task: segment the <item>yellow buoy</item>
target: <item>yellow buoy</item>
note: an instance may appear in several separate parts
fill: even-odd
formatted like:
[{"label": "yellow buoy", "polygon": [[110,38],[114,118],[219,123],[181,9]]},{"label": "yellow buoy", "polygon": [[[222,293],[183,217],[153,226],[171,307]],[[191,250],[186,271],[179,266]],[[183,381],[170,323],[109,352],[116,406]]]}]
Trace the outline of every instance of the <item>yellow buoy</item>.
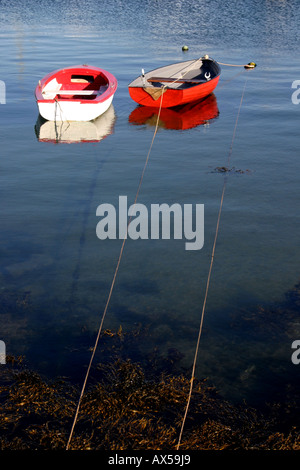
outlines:
[{"label": "yellow buoy", "polygon": [[256,67],[256,63],[252,62],[251,62],[244,66],[245,69],[254,68]]}]

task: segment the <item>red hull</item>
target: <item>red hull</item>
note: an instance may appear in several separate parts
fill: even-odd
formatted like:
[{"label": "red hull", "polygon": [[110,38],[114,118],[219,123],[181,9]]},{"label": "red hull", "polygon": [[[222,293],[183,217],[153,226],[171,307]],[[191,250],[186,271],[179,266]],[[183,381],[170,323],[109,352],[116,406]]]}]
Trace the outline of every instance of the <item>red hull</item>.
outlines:
[{"label": "red hull", "polygon": [[219,81],[221,70],[218,63],[207,56],[205,56],[199,59],[177,63],[161,67],[145,74],[144,72],[132,82],[128,86],[129,93],[132,99],[137,103],[146,107],[165,108],[171,108],[198,101],[207,97],[214,91]]},{"label": "red hull", "polygon": [[[185,104],[191,102],[197,101],[206,97],[212,93],[216,87],[218,83],[220,77],[218,75],[217,77],[205,83],[189,88],[181,90],[166,89],[162,96],[156,100],[146,92],[143,88],[133,87],[129,87],[129,93],[132,99],[139,104],[144,106],[155,107],[159,107],[166,108],[173,107]],[[160,104],[162,99],[162,105]]]}]

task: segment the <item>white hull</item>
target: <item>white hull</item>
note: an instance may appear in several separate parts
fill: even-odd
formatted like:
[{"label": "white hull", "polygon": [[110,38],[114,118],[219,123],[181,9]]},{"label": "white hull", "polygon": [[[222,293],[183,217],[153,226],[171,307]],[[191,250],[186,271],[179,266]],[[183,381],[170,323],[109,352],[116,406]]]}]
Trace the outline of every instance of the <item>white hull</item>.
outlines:
[{"label": "white hull", "polygon": [[78,101],[65,101],[67,100],[61,101],[58,100],[53,102],[38,102],[39,111],[42,117],[47,120],[52,121],[90,121],[95,119],[99,116],[103,114],[110,106],[113,99],[113,95],[106,100],[107,101],[96,103],[82,103]]}]

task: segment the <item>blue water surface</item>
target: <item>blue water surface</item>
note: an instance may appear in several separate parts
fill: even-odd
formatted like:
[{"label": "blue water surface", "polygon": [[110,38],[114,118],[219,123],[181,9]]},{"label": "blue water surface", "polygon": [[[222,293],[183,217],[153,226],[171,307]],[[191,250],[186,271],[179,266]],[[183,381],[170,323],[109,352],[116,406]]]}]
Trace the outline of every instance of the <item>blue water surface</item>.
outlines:
[{"label": "blue water surface", "polygon": [[[4,341],[9,354],[25,356],[31,367],[51,376],[63,374],[79,380],[85,370],[104,309],[123,240],[99,240],[96,235],[96,208],[103,203],[118,205],[119,196],[124,195],[133,203],[155,128],[156,116],[137,124],[131,116],[137,107],[128,94],[128,85],[139,73],[173,62],[194,59],[208,54],[220,63],[240,65],[253,61],[258,64],[254,70],[223,65],[219,84],[214,93],[218,112],[214,118],[184,130],[170,127],[161,118],[137,201],[148,207],[153,203],[205,204],[204,247],[196,251],[185,251],[185,240],[127,240],[104,325],[106,329],[132,331],[138,326],[148,327],[141,349],[145,356],[156,348],[164,358],[173,349],[178,350],[182,358],[178,366],[190,371],[194,355],[224,181],[226,187],[197,363],[197,376],[209,378],[225,396],[238,400],[273,400],[276,390],[284,391],[287,383],[297,381],[298,369],[291,361],[291,344],[300,334],[297,316],[285,316],[286,295],[299,280],[299,106],[292,103],[292,82],[300,79],[298,55],[300,13],[297,0],[201,1],[184,0],[40,1],[15,0],[0,2],[0,78],[5,84],[5,103],[0,104],[1,138],[0,178],[1,224],[1,293],[0,339]],[[101,67],[116,75],[118,86],[108,124],[98,142],[58,144],[41,140],[47,131],[40,119],[34,96],[35,86],[44,75],[55,69],[83,63]],[[184,44],[190,46],[187,52],[181,51]],[[265,313],[274,307],[274,316]],[[101,347],[96,359],[101,362]],[[221,167],[232,170],[224,174]]]}]

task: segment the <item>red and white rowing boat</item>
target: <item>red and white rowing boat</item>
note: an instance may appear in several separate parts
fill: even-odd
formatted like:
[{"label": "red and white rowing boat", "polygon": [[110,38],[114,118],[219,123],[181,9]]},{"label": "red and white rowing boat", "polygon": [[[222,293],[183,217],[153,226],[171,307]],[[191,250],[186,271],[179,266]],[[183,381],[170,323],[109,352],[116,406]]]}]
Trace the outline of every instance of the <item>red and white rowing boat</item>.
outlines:
[{"label": "red and white rowing boat", "polygon": [[35,90],[35,95],[40,114],[44,119],[52,121],[89,121],[95,119],[106,111],[112,103],[113,97],[117,89],[117,80],[112,74],[100,68],[86,65],[79,65],[77,66],[67,67],[50,73],[40,80]]},{"label": "red and white rowing boat", "polygon": [[199,100],[211,94],[216,87],[220,77],[221,70],[219,64],[207,56],[201,57],[203,58],[173,64],[158,68],[145,74],[144,72],[128,85],[129,94],[134,101],[143,106],[158,107],[167,108],[181,105]]}]

